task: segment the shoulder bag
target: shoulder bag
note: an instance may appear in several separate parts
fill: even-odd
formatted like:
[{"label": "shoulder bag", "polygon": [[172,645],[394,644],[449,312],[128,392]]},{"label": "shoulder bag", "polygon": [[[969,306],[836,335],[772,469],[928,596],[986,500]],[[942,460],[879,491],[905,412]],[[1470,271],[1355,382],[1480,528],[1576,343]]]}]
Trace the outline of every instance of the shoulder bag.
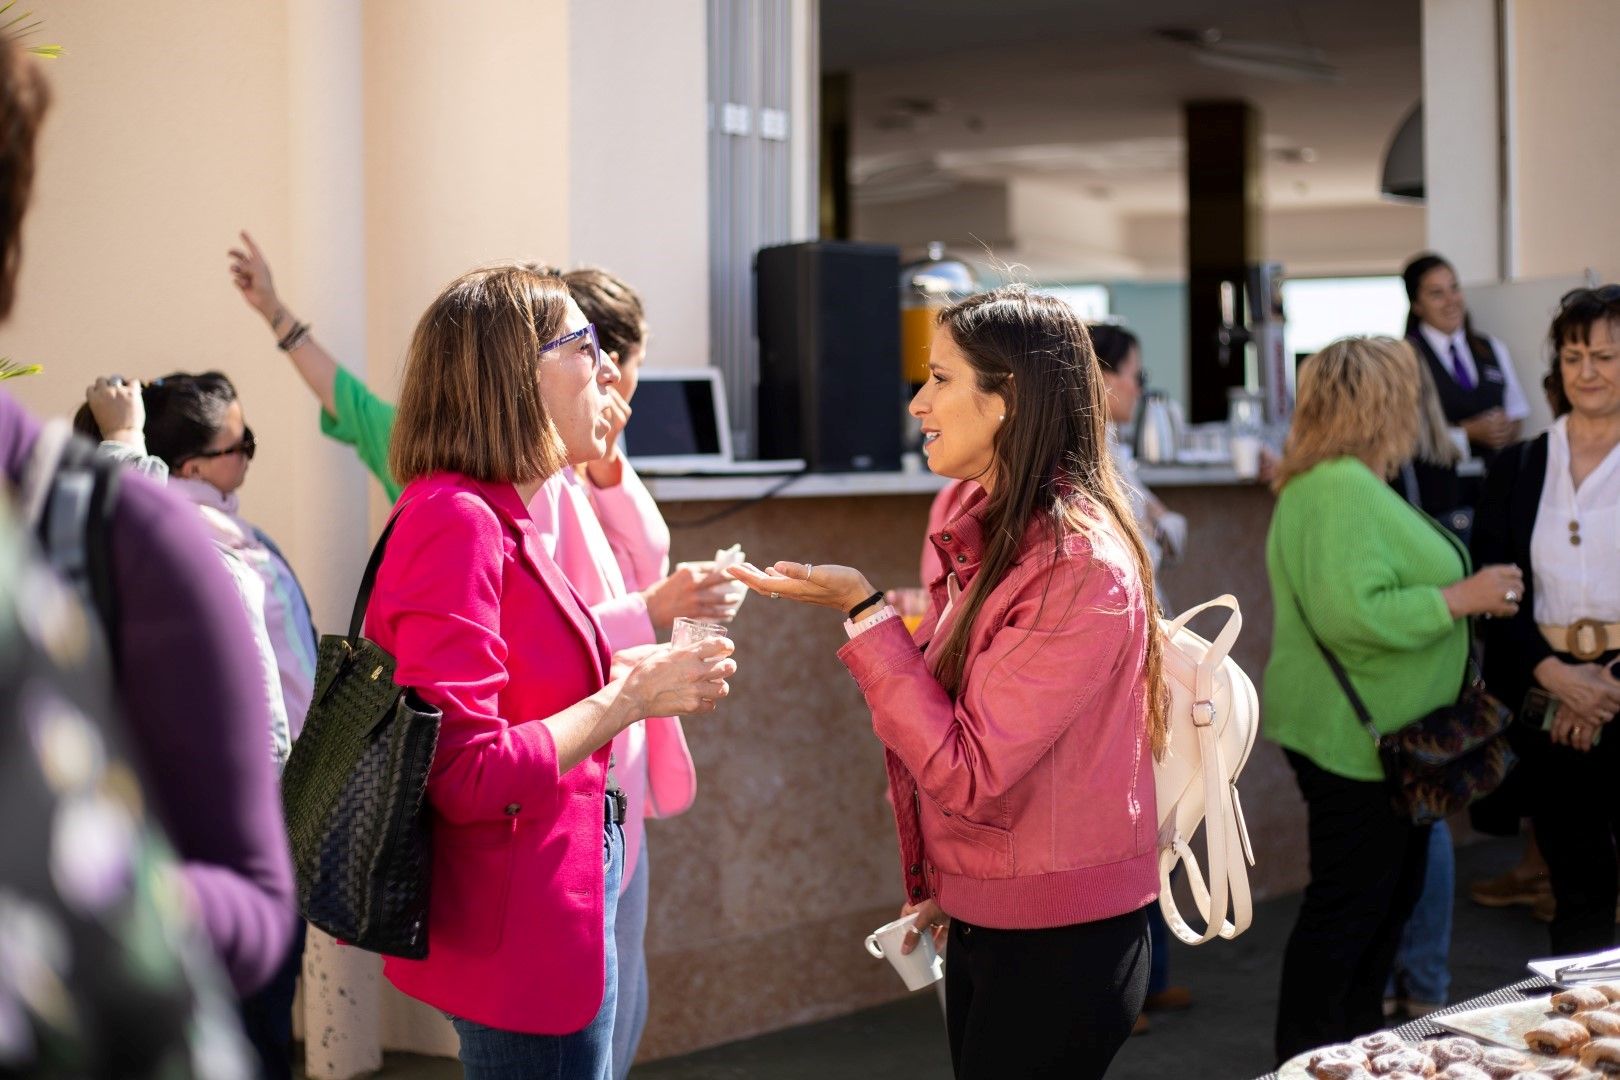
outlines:
[{"label": "shoulder bag", "polygon": [[313,925],[349,945],[389,955],[421,960],[428,953],[427,924],[431,860],[429,821],[424,799],[443,714],[411,689],[395,683],[395,659],[360,633],[364,617],[394,520],[376,543],[365,571],[346,636],[326,635],[320,642],[314,694],[301,735],[295,743],[282,778],[283,803],[293,855],[298,903],[302,915]]},{"label": "shoulder bag", "polygon": [[1296,593],[1294,600],[1301,618],[1363,726],[1374,742],[1396,812],[1419,825],[1432,824],[1464,809],[1499,786],[1517,759],[1505,736],[1514,714],[1487,692],[1473,657],[1471,632],[1463,682],[1455,703],[1437,709],[1392,733],[1382,735],[1340,661],[1313,630]]}]

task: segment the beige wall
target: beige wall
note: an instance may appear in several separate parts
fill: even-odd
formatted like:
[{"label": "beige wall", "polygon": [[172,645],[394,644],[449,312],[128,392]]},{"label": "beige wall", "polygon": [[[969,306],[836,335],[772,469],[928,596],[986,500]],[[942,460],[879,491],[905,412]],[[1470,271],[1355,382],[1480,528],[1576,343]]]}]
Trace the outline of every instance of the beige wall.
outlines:
[{"label": "beige wall", "polygon": [[[484,262],[521,256],[568,262],[569,48],[565,0],[481,0],[448,18],[442,5],[415,0],[285,0],[247,5],[165,0],[160,15],[144,5],[81,5],[57,1],[33,6],[67,56],[44,65],[53,87],[15,315],[0,331],[0,354],[45,364],[45,374],[8,387],[39,415],[71,413],[94,375],[113,372],[149,379],[170,370],[222,369],[236,381],[262,448],[243,491],[245,512],[279,540],[311,593],[318,622],[330,627],[346,617],[374,518],[364,511],[369,484],[349,452],[318,437],[311,397],[277,352],[262,321],[240,302],[226,272],[225,252],[244,226],[267,248],[281,295],[339,357],[390,396],[414,321],[438,289],[458,273]],[[684,186],[702,188],[703,174],[686,162]]]},{"label": "beige wall", "polygon": [[364,25],[366,214],[369,360],[379,386],[391,388],[417,318],[442,287],[459,274],[483,263],[518,258],[566,264],[569,259],[569,99],[577,78],[569,48],[567,5],[561,0],[486,0],[450,9],[435,0],[376,0],[366,5]]},{"label": "beige wall", "polygon": [[709,365],[709,337],[707,78],[706,22],[703,5],[691,2],[649,4],[639,0],[572,0],[567,33],[575,66],[569,103],[570,137],[553,149],[557,164],[566,164],[570,178],[568,206],[572,239],[570,264],[604,265],[641,292],[653,334],[647,361],[653,366],[700,367]]},{"label": "beige wall", "polygon": [[1476,0],[1423,0],[1424,174],[1428,214],[1426,246],[1446,254],[1464,281],[1496,280],[1502,273],[1499,93],[1498,65],[1499,31],[1497,5]]},{"label": "beige wall", "polygon": [[1506,0],[1507,94],[1511,258],[1510,275],[1515,278],[1533,278],[1607,268],[1611,274],[1620,248],[1620,211],[1615,207],[1614,176],[1620,161],[1620,127],[1613,122],[1615,104],[1620,101],[1620,67],[1616,63],[1616,48],[1620,41],[1620,5],[1610,0]]}]

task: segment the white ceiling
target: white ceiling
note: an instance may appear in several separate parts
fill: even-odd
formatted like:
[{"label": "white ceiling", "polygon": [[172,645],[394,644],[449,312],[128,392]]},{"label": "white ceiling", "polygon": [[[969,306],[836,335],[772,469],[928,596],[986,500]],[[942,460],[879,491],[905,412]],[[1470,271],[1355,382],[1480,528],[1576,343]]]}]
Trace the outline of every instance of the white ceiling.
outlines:
[{"label": "white ceiling", "polygon": [[[1200,98],[1242,98],[1257,106],[1265,155],[1263,182],[1267,211],[1378,205],[1378,174],[1388,141],[1421,94],[1419,0],[995,0],[821,0],[823,69],[852,74],[852,171],[857,201],[896,197],[968,181],[1042,178],[1108,204],[1121,216],[1174,214],[1184,209],[1182,102]],[[1215,69],[1196,62],[1190,48],[1156,37],[1152,30],[1167,26],[1220,30],[1226,38],[1318,51],[1343,75],[1339,84],[1288,81]]]}]

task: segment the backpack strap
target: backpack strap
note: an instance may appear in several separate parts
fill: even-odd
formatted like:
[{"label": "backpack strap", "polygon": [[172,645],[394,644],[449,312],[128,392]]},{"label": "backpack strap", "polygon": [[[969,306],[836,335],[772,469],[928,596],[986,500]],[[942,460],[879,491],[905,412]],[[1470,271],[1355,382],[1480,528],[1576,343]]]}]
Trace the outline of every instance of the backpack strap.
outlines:
[{"label": "backpack strap", "polygon": [[40,433],[25,468],[20,497],[24,518],[39,540],[49,565],[97,614],[108,647],[116,662],[117,597],[111,554],[114,516],[121,477],[118,464],[97,454],[90,442],[74,437],[65,421],[47,423]]},{"label": "backpack strap", "polygon": [[[1173,934],[1186,944],[1202,944],[1218,936],[1232,940],[1252,924],[1252,896],[1244,866],[1255,864],[1235,781],[1228,773],[1214,724],[1213,688],[1215,674],[1228,657],[1243,624],[1236,597],[1227,594],[1186,611],[1163,630],[1168,641],[1197,615],[1216,607],[1230,608],[1231,615],[1195,668],[1193,704],[1205,790],[1205,839],[1210,866],[1207,880],[1187,839],[1178,835],[1160,852],[1160,908]],[[1177,906],[1171,885],[1171,874],[1178,863],[1184,866],[1193,898],[1206,927],[1202,935],[1190,927]],[[1201,724],[1196,712],[1202,708],[1208,720]]]}]

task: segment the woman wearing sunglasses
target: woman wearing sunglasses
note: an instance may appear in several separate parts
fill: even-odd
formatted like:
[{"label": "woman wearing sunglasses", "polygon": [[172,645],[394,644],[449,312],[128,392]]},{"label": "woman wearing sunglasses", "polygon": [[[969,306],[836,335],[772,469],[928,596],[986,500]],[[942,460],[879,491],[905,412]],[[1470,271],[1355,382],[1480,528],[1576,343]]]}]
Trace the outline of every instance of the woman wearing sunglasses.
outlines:
[{"label": "woman wearing sunglasses", "polygon": [[[98,380],[88,393],[89,405],[74,421],[79,430],[114,447],[116,457],[159,479],[166,466],[170,490],[194,504],[230,575],[252,630],[260,661],[257,691],[262,694],[272,719],[268,742],[278,770],[284,764],[307,711],[313,686],[317,642],[307,599],[289,563],[269,537],[241,517],[238,495],[257,447],[233,383],[223,373],[174,373],[144,386],[112,375]],[[291,1008],[303,951],[304,933],[301,921],[290,950],[268,985],[242,1001],[243,1021],[266,1077],[291,1075]]]}]

